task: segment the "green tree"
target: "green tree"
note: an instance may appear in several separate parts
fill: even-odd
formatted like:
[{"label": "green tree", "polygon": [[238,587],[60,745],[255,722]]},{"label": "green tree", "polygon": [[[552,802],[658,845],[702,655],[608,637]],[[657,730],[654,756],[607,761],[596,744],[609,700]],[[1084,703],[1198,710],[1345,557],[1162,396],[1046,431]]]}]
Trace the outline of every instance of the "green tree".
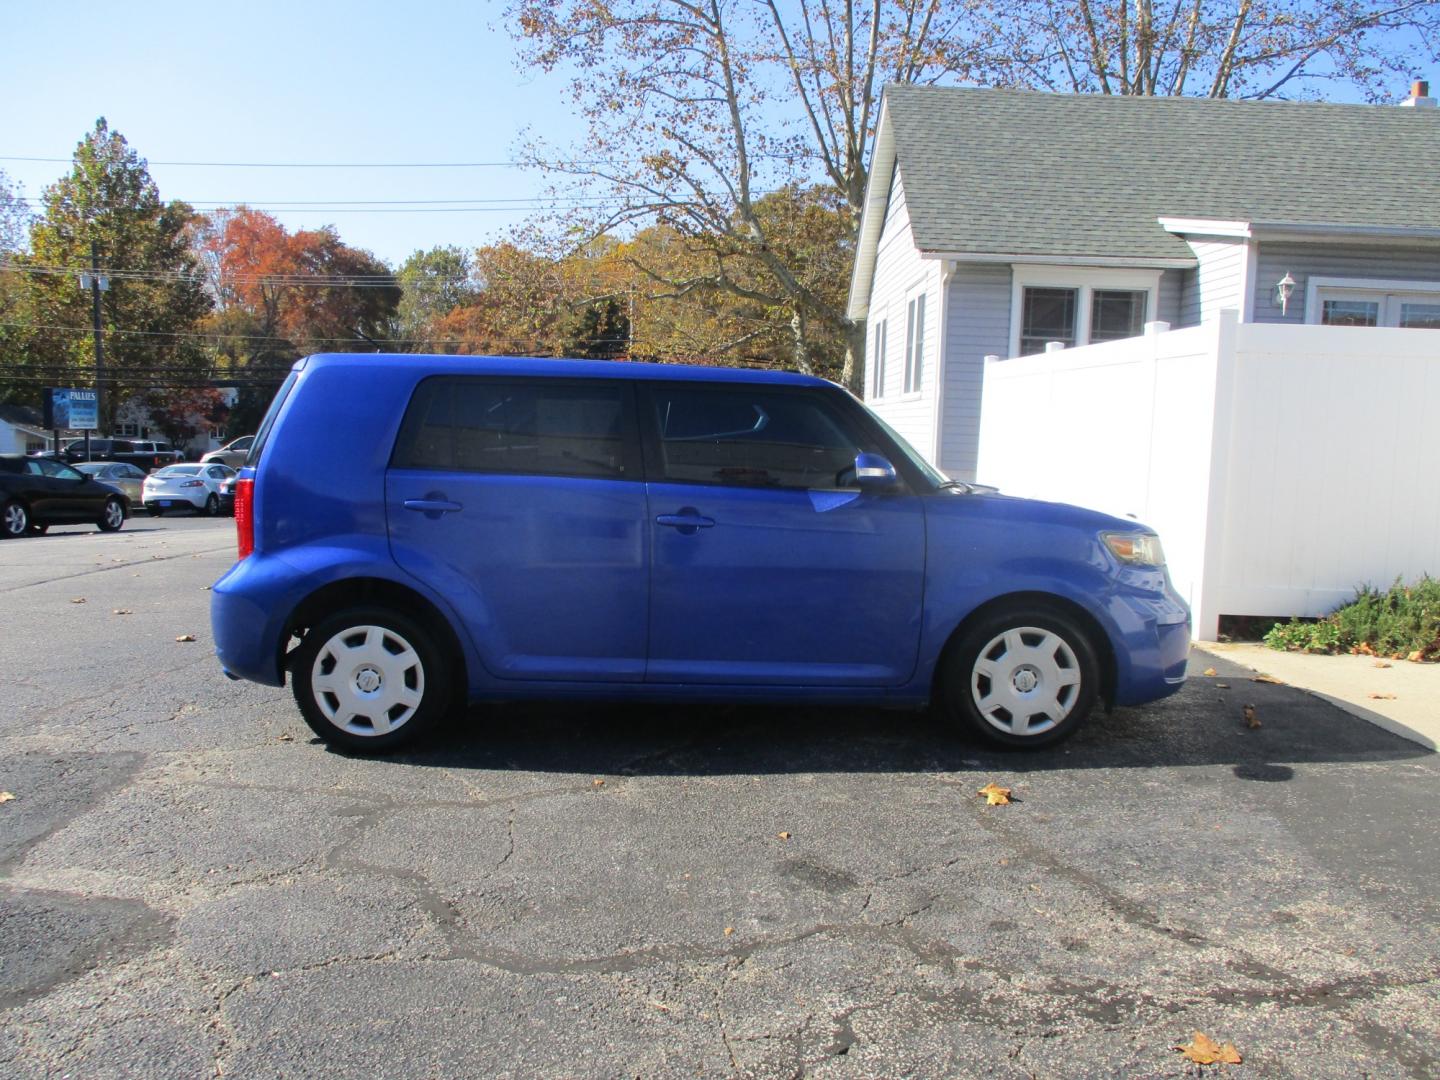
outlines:
[{"label": "green tree", "polygon": [[430,346],[439,322],[457,308],[474,302],[478,291],[472,279],[472,260],[465,250],[452,246],[438,246],[427,251],[415,251],[401,266],[395,275],[401,294],[396,316],[397,338],[404,343],[407,351],[433,351]]},{"label": "green tree", "polygon": [[193,332],[212,304],[188,239],[194,213],[184,202],[163,203],[145,162],[102,117],[76,148],[72,171],[42,193],[43,212],[31,231],[31,251],[22,265],[28,272],[24,306],[31,324],[23,366],[57,385],[94,378],[91,336],[91,296],[77,284],[78,273],[90,267],[93,250],[110,285],[102,300],[106,366],[101,424],[108,428],[121,398],[176,379],[192,378],[205,367],[205,354]]}]

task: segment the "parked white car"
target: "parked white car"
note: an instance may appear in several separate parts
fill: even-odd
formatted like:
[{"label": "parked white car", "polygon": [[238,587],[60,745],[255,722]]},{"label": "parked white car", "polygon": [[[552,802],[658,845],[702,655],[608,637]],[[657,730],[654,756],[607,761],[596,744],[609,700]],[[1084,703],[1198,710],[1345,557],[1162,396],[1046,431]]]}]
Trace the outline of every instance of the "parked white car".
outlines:
[{"label": "parked white car", "polygon": [[143,482],[143,504],[152,516],[160,516],[169,509],[190,509],[208,516],[217,516],[221,511],[222,501],[220,483],[234,475],[234,471],[224,464],[181,464],[168,466],[148,476]]}]

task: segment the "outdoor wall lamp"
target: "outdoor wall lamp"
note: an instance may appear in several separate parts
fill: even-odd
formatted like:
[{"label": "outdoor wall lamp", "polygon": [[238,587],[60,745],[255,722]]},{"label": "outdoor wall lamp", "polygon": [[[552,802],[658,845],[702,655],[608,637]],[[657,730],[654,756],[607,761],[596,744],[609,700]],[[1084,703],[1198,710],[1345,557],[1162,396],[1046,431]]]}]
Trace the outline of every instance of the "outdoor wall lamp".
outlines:
[{"label": "outdoor wall lamp", "polygon": [[1275,285],[1276,301],[1282,309],[1282,315],[1288,314],[1288,303],[1297,283],[1288,271],[1286,275]]}]

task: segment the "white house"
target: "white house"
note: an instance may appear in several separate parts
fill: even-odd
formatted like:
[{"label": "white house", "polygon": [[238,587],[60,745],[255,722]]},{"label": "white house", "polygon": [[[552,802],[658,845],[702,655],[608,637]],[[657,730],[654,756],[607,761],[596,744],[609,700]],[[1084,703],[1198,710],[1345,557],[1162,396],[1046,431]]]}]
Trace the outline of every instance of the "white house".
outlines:
[{"label": "white house", "polygon": [[48,434],[41,429],[42,417],[38,411],[27,407],[14,405],[0,405],[0,453],[24,453],[44,449],[48,446]]},{"label": "white house", "polygon": [[[1197,611],[1197,633],[1212,637],[1220,614],[1318,614],[1349,595],[1355,585],[1440,569],[1440,498],[1412,482],[1361,501],[1392,541],[1365,546],[1346,522],[1356,509],[1343,484],[1378,487],[1376,449],[1390,461],[1438,459],[1432,418],[1440,407],[1440,333],[1440,259],[1440,111],[1419,82],[1404,107],[1057,95],[1001,90],[889,87],[884,94],[850,293],[849,314],[869,324],[865,399],[937,465],[953,477],[997,483],[1009,493],[1084,502],[1135,516],[1159,528],[1170,552],[1172,575]],[[1319,511],[1266,522],[1279,532],[1246,536],[1243,514],[1265,509],[1264,489],[1283,502],[1300,489],[1319,499]],[[1246,442],[1249,427],[1279,424],[1290,443]],[[1277,545],[1285,550],[1283,573],[1272,556]]]}]

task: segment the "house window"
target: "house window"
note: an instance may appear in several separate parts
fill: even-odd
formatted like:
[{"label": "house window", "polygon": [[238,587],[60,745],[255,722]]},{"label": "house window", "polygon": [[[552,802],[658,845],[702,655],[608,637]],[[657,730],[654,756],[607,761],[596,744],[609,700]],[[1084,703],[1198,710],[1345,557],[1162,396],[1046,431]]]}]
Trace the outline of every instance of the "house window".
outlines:
[{"label": "house window", "polygon": [[1314,277],[1307,285],[1306,321],[1322,325],[1440,329],[1440,283]]},{"label": "house window", "polygon": [[885,366],[887,342],[887,320],[881,318],[876,325],[874,339],[873,380],[872,398],[876,400],[883,398],[885,386]]},{"label": "house window", "polygon": [[1072,347],[1076,340],[1076,313],[1078,290],[1072,289],[1036,287],[1024,289],[1021,344],[1020,355],[1028,355],[1043,352],[1048,341],[1058,341]]},{"label": "house window", "polygon": [[122,423],[114,424],[114,431],[115,435],[125,437],[137,437],[141,434],[138,423]]},{"label": "house window", "polygon": [[921,388],[923,368],[926,298],[923,292],[909,300],[907,307],[907,319],[904,380],[903,392],[907,394],[919,392]]},{"label": "house window", "polygon": [[1160,277],[1160,271],[1018,265],[1013,270],[1013,288],[1011,356],[1044,353],[1047,343],[1058,342],[1067,347],[1124,339],[1140,335],[1147,319],[1153,318]]}]

